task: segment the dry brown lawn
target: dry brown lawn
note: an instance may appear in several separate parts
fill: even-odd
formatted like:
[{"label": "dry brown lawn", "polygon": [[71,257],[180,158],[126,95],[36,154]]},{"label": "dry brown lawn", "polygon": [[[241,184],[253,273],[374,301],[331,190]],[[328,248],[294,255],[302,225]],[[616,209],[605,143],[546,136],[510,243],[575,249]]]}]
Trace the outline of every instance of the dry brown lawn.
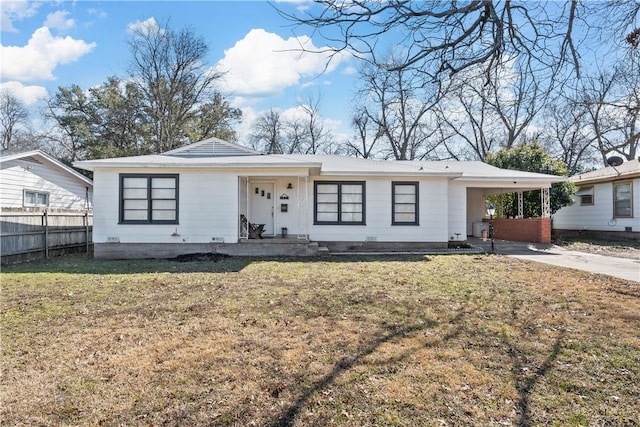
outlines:
[{"label": "dry brown lawn", "polygon": [[95,261],[72,257],[3,268],[1,297],[2,321],[0,425],[207,426],[304,426],[587,425],[640,426],[640,284],[499,256],[457,256],[254,260],[238,258],[180,263],[175,261]]}]

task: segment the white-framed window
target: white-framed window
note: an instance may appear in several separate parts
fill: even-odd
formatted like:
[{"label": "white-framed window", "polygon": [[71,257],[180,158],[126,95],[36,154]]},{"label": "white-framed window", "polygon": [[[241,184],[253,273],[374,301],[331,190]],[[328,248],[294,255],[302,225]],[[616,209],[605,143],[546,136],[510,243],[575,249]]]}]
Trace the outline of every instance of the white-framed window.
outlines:
[{"label": "white-framed window", "polygon": [[365,182],[359,181],[316,181],[314,185],[314,223],[318,225],[365,225]]},{"label": "white-framed window", "polygon": [[23,193],[23,206],[28,207],[49,207],[49,193],[41,191],[33,190],[27,190],[25,189]]},{"label": "white-framed window", "polygon": [[614,218],[633,218],[632,184],[631,180],[626,182],[614,183],[613,186],[614,208]]},{"label": "white-framed window", "polygon": [[143,224],[178,224],[178,174],[120,174],[120,223]]},{"label": "white-framed window", "polygon": [[419,186],[418,182],[392,182],[392,225],[419,225],[418,205],[418,192]]}]

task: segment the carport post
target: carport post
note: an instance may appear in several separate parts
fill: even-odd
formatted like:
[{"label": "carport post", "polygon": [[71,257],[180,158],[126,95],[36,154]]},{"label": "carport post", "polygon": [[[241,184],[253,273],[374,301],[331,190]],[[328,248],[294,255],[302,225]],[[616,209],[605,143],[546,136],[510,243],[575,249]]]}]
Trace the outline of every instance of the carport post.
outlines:
[{"label": "carport post", "polygon": [[541,188],[541,215],[543,218],[547,218],[551,216],[550,207],[550,190],[547,186],[547,188]]},{"label": "carport post", "polygon": [[517,218],[524,218],[524,211],[523,206],[524,192],[520,190],[517,194],[518,209]]}]

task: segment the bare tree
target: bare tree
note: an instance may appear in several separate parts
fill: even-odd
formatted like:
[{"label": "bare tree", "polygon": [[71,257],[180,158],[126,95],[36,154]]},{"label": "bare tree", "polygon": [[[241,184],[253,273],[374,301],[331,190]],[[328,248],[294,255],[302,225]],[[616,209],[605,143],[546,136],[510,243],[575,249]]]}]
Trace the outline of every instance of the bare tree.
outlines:
[{"label": "bare tree", "polygon": [[540,140],[548,152],[567,165],[570,176],[589,169],[590,165],[598,164],[598,152],[592,144],[593,138],[589,131],[586,109],[578,103],[574,102],[571,97],[558,97],[550,102],[545,110],[543,123],[544,127]]},{"label": "bare tree", "polygon": [[280,113],[276,110],[272,108],[261,116],[253,123],[250,138],[251,143],[254,149],[261,151],[266,154],[283,154],[283,125]]},{"label": "bare tree", "polygon": [[452,77],[451,87],[438,106],[438,115],[441,126],[450,138],[443,144],[449,154],[456,159],[475,160],[485,161],[488,154],[503,148],[510,149],[517,143],[530,138],[531,126],[543,107],[553,86],[539,83],[545,78],[536,74],[529,69],[529,64],[511,60],[492,69],[488,78],[481,68],[470,68]]},{"label": "bare tree", "polygon": [[152,125],[153,144],[156,152],[161,152],[181,146],[189,142],[185,134],[185,127],[196,113],[197,106],[208,98],[214,83],[221,77],[221,73],[217,72],[206,66],[204,59],[208,48],[202,37],[197,36],[189,29],[184,29],[178,32],[173,31],[168,25],[159,26],[154,23],[137,28],[129,43],[132,55],[130,74],[132,79],[138,86],[145,99],[145,110]]},{"label": "bare tree", "polygon": [[463,80],[462,84],[451,90],[443,100],[437,105],[438,126],[448,137],[443,139],[443,146],[451,158],[458,160],[485,160],[487,155],[498,147],[498,119],[492,113],[489,102],[491,87],[469,80]]},{"label": "bare tree", "polygon": [[[510,58],[524,57],[540,71],[545,70],[548,78],[552,78],[565,67],[580,75],[578,46],[585,39],[593,40],[596,32],[617,31],[616,37],[621,40],[633,28],[640,9],[640,3],[611,1],[606,4],[573,1],[560,4],[535,1],[430,1],[392,0],[383,2],[319,0],[313,6],[293,15],[280,10],[281,14],[298,26],[313,28],[331,44],[334,51],[349,51],[381,67],[388,67],[385,57],[380,58],[376,55],[385,34],[392,33],[401,39],[396,45],[404,47],[404,59],[393,64],[391,69],[415,68],[437,80],[444,74],[454,74],[481,64],[487,73]],[[599,27],[595,21],[606,22]]]},{"label": "bare tree", "polygon": [[540,111],[545,106],[545,102],[553,87],[548,85],[541,85],[540,82],[543,78],[532,71],[527,63],[521,64],[508,62],[502,66],[495,68],[494,75],[488,84],[492,97],[489,102],[500,121],[505,132],[505,137],[501,142],[501,148],[511,149],[520,140],[527,139],[527,130]]},{"label": "bare tree", "polygon": [[319,96],[308,95],[301,105],[301,107],[305,115],[307,143],[305,148],[303,154],[315,154],[327,151],[325,150],[331,143],[332,135],[327,129],[320,113],[321,97]]},{"label": "bare tree", "polygon": [[609,72],[600,72],[584,80],[580,89],[579,103],[585,110],[594,145],[597,149],[602,159],[602,164],[606,165],[607,157],[612,153],[622,155],[630,160],[637,158],[640,140],[640,62],[634,61],[628,64],[623,63]]},{"label": "bare tree", "polygon": [[0,94],[0,123],[2,135],[2,144],[1,148],[5,150],[15,148],[16,140],[20,138],[20,133],[28,126],[28,111],[20,101],[6,90],[3,90]]},{"label": "bare tree", "polygon": [[281,150],[283,154],[298,154],[306,151],[310,137],[308,127],[303,118],[296,118],[287,120],[282,119],[283,134],[284,134],[280,144]]},{"label": "bare tree", "polygon": [[324,120],[320,113],[321,98],[311,95],[307,95],[300,105],[290,113],[282,114],[273,108],[262,115],[253,123],[250,138],[254,148],[268,154],[314,154],[335,152],[337,148],[333,143],[333,137],[331,133],[326,127]]},{"label": "bare tree", "polygon": [[356,132],[354,139],[347,140],[344,144],[346,153],[354,157],[369,158],[374,158],[377,153],[377,144],[382,134],[378,128],[371,125],[372,121],[364,109],[360,109],[353,114],[352,119],[352,126]]},{"label": "bare tree", "polygon": [[440,85],[427,83],[417,74],[405,69],[390,70],[369,65],[364,65],[360,71],[360,78],[362,85],[357,95],[362,102],[360,110],[376,129],[376,135],[382,141],[387,142],[380,149],[388,152],[388,156],[400,160],[425,159],[434,151],[439,143],[438,139],[433,137],[437,134],[437,129],[429,120],[440,98]]}]

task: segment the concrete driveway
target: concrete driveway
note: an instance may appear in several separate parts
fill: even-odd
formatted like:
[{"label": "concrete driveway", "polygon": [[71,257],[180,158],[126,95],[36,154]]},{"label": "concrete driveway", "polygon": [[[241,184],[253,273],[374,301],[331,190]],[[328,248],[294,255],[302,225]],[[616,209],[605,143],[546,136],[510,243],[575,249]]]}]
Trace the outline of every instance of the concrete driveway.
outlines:
[{"label": "concrete driveway", "polygon": [[[567,250],[552,244],[545,244],[516,242],[498,240],[494,242],[496,253],[518,258],[595,273],[607,275],[640,283],[640,260],[634,260]],[[491,242],[478,239],[470,239],[469,244],[490,251]]]}]

